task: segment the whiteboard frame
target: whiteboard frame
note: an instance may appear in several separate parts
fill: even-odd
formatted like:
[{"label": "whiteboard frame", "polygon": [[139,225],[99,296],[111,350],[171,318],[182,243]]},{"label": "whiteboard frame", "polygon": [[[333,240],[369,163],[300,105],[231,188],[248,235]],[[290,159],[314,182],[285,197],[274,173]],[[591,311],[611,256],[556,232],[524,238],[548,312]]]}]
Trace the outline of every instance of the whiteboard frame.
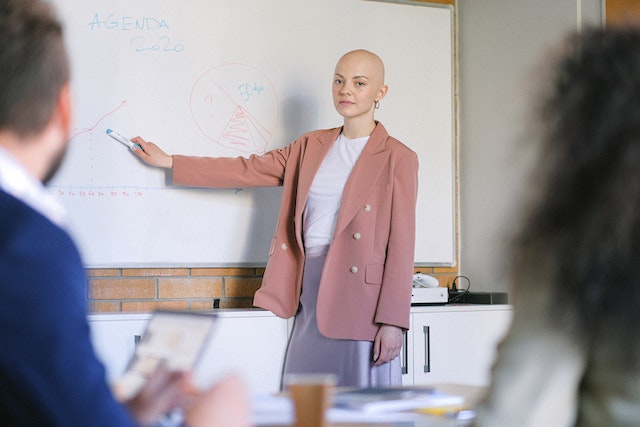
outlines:
[{"label": "whiteboard frame", "polygon": [[[448,4],[406,0],[361,0],[370,2],[393,3],[424,7],[446,9],[450,11],[451,71],[451,110],[450,114],[451,120],[451,149],[450,156],[452,176],[450,178],[452,188],[450,189],[452,202],[451,211],[452,230],[450,230],[451,248],[450,261],[441,262],[427,261],[422,261],[418,252],[421,236],[417,236],[416,255],[414,262],[414,266],[447,267],[457,266],[458,256],[459,205],[458,196],[458,160],[457,156],[458,150],[458,130],[457,77],[457,18],[455,4]],[[180,261],[174,262],[160,261],[156,262],[150,261],[118,262],[100,261],[88,263],[87,268],[123,268],[190,267],[261,267],[266,265],[267,259],[263,262],[250,261],[212,262],[200,262]],[[421,219],[417,218],[417,230]]]}]

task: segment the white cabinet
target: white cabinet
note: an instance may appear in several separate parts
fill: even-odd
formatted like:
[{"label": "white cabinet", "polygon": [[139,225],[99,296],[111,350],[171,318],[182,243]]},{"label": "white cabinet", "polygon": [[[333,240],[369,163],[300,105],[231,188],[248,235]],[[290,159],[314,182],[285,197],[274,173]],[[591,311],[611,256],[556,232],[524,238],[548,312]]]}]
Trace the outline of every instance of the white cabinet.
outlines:
[{"label": "white cabinet", "polygon": [[[511,320],[511,307],[507,305],[462,305],[454,306],[413,307],[411,311],[411,328],[405,336],[405,345],[402,352],[403,372],[403,384],[410,385],[453,383],[484,386],[489,384],[491,366],[495,356],[497,344],[506,332]],[[290,321],[279,318],[267,311],[250,309],[216,310],[219,320],[210,343],[194,376],[197,383],[203,386],[209,384],[222,375],[229,372],[239,373],[248,385],[251,392],[268,393],[279,391],[283,364],[290,328]],[[142,335],[151,314],[115,314],[93,314],[88,316],[94,347],[99,357],[105,365],[109,382],[121,377],[135,348],[136,337]]]},{"label": "white cabinet", "polygon": [[134,352],[136,341],[142,334],[148,322],[150,315],[146,314],[97,314],[88,316],[93,345],[98,357],[104,363],[107,373],[107,380],[111,382],[120,377],[126,368],[127,364]]},{"label": "white cabinet", "polygon": [[478,386],[487,386],[490,382],[491,368],[494,361],[498,344],[509,328],[512,314],[511,305],[489,305],[485,306],[467,305],[459,306],[425,307],[413,307],[411,317],[411,329],[407,339],[408,345],[407,352],[409,372],[404,376],[403,384],[427,385],[432,384],[453,383]]},{"label": "white cabinet", "polygon": [[210,383],[222,374],[233,372],[241,374],[252,392],[263,393],[279,392],[285,353],[289,336],[288,321],[280,318],[267,311],[257,310],[251,312],[251,317],[244,313],[221,315],[219,324],[214,332],[213,341],[208,350],[203,356],[200,370],[196,376],[205,384]]},{"label": "white cabinet", "polygon": [[[251,392],[275,392],[279,390],[283,362],[288,336],[288,322],[264,310],[216,310],[219,319],[211,341],[203,355],[198,368],[194,374],[194,379],[200,386],[206,386],[222,375],[232,372],[238,373],[243,377]],[[150,317],[148,313],[142,314],[93,314],[88,316],[94,347],[98,356],[106,367],[108,380],[113,381],[122,374],[135,348],[136,337],[142,334]]]}]

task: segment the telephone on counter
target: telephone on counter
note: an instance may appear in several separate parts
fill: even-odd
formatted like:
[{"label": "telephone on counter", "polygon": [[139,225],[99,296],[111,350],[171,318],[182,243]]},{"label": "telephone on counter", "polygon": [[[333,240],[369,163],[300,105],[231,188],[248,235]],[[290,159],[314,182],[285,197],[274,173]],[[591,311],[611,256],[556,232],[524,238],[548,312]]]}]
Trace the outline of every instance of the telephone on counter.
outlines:
[{"label": "telephone on counter", "polygon": [[439,283],[438,279],[432,276],[420,273],[413,274],[413,287],[417,287],[419,288],[424,287],[429,288],[438,287]]},{"label": "telephone on counter", "polygon": [[419,273],[413,274],[411,305],[429,305],[446,304],[448,301],[448,289],[445,287],[440,287],[438,279],[430,275]]}]

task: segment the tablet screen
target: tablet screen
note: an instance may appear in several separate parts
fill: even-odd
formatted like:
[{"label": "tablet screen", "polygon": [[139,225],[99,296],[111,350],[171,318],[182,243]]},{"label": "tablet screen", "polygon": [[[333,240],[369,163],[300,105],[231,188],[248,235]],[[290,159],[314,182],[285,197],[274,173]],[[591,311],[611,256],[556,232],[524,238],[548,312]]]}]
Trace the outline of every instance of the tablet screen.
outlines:
[{"label": "tablet screen", "polygon": [[119,400],[125,401],[135,396],[146,381],[160,365],[171,371],[193,371],[210,337],[217,317],[213,314],[172,311],[155,311],[152,316],[142,337],[136,347],[135,352],[123,376],[114,384],[114,392]]}]

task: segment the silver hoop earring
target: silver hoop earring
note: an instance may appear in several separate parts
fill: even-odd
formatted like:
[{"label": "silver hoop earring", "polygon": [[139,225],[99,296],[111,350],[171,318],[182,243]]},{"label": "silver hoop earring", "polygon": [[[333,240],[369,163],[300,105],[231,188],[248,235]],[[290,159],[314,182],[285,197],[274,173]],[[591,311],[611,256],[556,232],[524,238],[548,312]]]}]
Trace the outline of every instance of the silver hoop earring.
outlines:
[{"label": "silver hoop earring", "polygon": [[379,109],[380,105],[379,101],[375,101],[375,109]]}]

